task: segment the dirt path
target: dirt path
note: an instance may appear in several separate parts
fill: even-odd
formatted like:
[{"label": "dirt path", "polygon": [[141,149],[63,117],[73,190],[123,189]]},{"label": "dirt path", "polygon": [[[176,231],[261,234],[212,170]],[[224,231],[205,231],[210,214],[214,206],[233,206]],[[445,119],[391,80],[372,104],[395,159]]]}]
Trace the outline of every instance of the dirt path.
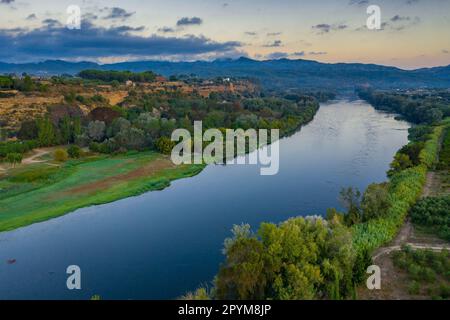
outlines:
[{"label": "dirt path", "polygon": [[49,153],[50,153],[51,150],[49,149],[36,149],[32,151],[35,153],[29,156],[30,157],[25,158],[22,160],[22,164],[29,165],[27,164],[40,163],[45,162],[45,160],[36,160],[36,159],[41,157]]},{"label": "dirt path", "polygon": [[[22,160],[21,165],[28,165],[36,163],[41,163],[48,162],[45,160],[36,160],[39,158],[45,155],[50,153],[53,149],[54,148],[41,148],[37,149],[33,149],[32,154]],[[7,172],[8,168],[6,164],[0,164],[0,174]]]},{"label": "dirt path", "polygon": [[428,172],[427,175],[426,183],[424,187],[423,194],[422,196],[425,198],[426,197],[432,196],[432,195],[436,192],[434,191],[439,189],[439,180],[437,176],[436,172],[432,171],[430,172]]}]

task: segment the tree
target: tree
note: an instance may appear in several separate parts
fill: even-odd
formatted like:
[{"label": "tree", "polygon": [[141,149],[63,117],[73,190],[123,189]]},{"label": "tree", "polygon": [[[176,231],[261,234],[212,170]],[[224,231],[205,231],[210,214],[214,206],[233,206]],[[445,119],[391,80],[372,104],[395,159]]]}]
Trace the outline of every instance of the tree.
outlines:
[{"label": "tree", "polygon": [[22,155],[21,153],[9,153],[6,155],[6,159],[8,163],[12,164],[12,165],[14,168],[16,164],[20,164],[22,161],[23,156]]},{"label": "tree", "polygon": [[67,116],[63,118],[60,125],[60,131],[61,135],[62,143],[67,144],[69,144],[74,141],[73,140],[74,138],[72,124],[69,118]]},{"label": "tree", "polygon": [[38,138],[38,127],[36,123],[36,121],[26,121],[22,122],[21,127],[17,135],[20,140],[33,140],[37,138]]},{"label": "tree", "polygon": [[340,200],[343,206],[347,209],[347,213],[344,218],[346,224],[350,226],[357,223],[361,222],[361,214],[360,201],[361,195],[360,190],[351,188],[343,188],[340,193]]},{"label": "tree", "polygon": [[[140,150],[144,148],[146,144],[145,134],[144,134],[143,130],[137,128],[131,127],[133,128],[127,128],[119,132],[114,138],[117,143],[121,147],[131,150]],[[165,146],[161,147],[165,149]]]},{"label": "tree", "polygon": [[370,184],[364,193],[362,200],[361,205],[363,216],[363,220],[366,221],[380,217],[386,216],[391,204],[389,197],[388,186],[385,182],[384,184]]},{"label": "tree", "polygon": [[395,155],[394,160],[391,164],[390,166],[391,168],[388,172],[388,176],[391,177],[396,173],[411,167],[414,165],[407,154],[401,153],[400,152]]},{"label": "tree", "polygon": [[88,128],[88,134],[91,139],[95,141],[100,142],[104,139],[105,135],[105,131],[106,127],[105,122],[101,121],[93,121],[89,123]]},{"label": "tree", "polygon": [[233,227],[233,237],[225,241],[224,252],[226,259],[215,280],[215,291],[217,299],[271,299],[292,300],[325,298],[336,299],[348,297],[353,291],[352,270],[355,259],[355,255],[352,249],[352,240],[351,233],[336,220],[326,221],[319,217],[302,217],[288,220],[278,225],[262,223],[256,235],[251,233],[248,225]]},{"label": "tree", "polygon": [[40,145],[43,146],[50,146],[54,144],[56,140],[55,134],[54,127],[52,123],[48,117],[46,117],[37,120],[38,133],[38,140]]},{"label": "tree", "polygon": [[116,119],[115,119],[112,124],[108,129],[108,137],[113,137],[120,133],[122,131],[128,130],[131,126],[131,123],[127,119],[120,117]]}]

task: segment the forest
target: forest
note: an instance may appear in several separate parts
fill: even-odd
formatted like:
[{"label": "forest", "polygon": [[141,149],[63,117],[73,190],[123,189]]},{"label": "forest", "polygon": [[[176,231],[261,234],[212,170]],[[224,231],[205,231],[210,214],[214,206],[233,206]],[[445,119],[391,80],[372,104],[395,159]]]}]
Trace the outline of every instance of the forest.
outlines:
[{"label": "forest", "polygon": [[410,122],[417,124],[435,124],[445,118],[450,116],[450,92],[447,90],[421,90],[385,91],[375,90],[370,87],[361,87],[357,89],[357,93],[361,99],[365,100],[378,109],[396,113],[400,115]]}]

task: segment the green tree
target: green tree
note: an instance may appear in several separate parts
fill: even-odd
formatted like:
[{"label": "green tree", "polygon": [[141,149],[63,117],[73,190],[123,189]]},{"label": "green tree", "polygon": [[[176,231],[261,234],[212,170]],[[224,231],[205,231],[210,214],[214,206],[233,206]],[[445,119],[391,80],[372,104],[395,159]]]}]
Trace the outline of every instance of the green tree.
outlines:
[{"label": "green tree", "polygon": [[364,193],[361,204],[362,212],[363,216],[363,220],[366,221],[377,218],[386,216],[391,204],[389,197],[388,186],[385,182],[384,184],[370,184]]},{"label": "green tree", "polygon": [[43,146],[50,146],[54,144],[56,140],[54,127],[52,123],[48,117],[46,117],[37,120],[38,134],[38,140],[40,145]]},{"label": "green tree", "polygon": [[15,164],[20,164],[22,161],[22,154],[20,153],[8,153],[6,156],[6,161],[12,165],[14,167],[17,165]]},{"label": "green tree", "polygon": [[215,291],[217,299],[279,299],[283,300],[316,299],[320,298],[337,299],[349,296],[353,291],[352,270],[355,259],[351,234],[345,226],[341,225],[337,219],[326,221],[319,217],[309,217],[305,218],[293,218],[278,225],[263,223],[256,235],[251,233],[248,225],[234,227],[232,238],[226,240],[224,252],[227,259],[220,269],[215,281]]},{"label": "green tree", "polygon": [[344,218],[346,225],[350,226],[361,222],[361,209],[360,205],[361,199],[361,194],[359,190],[351,187],[347,188],[343,188],[340,193],[340,201],[345,208],[347,209],[347,213]]}]

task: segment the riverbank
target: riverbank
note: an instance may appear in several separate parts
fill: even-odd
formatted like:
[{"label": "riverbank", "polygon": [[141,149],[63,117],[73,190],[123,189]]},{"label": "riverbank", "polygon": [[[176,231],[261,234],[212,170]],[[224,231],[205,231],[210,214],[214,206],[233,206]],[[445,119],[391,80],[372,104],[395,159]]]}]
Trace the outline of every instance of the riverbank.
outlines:
[{"label": "riverbank", "polygon": [[[39,153],[42,150],[35,150],[33,155],[25,159],[17,168],[7,169],[0,165],[0,232],[7,231],[60,216],[84,207],[103,204],[142,194],[150,191],[161,190],[169,186],[171,181],[196,175],[201,172],[206,165],[189,165],[175,166],[169,158],[155,152],[130,152],[125,155],[99,155],[79,160],[73,160],[63,164],[50,161],[52,157],[50,152]],[[282,138],[292,135],[313,120],[321,105],[312,107],[310,113],[306,111],[303,118],[292,119],[288,126],[292,129],[282,131]]]},{"label": "riverbank", "polygon": [[31,164],[11,170],[6,177],[0,180],[0,232],[14,229],[60,216],[83,207],[103,204],[138,195],[148,191],[161,190],[169,186],[171,181],[197,175],[205,167],[201,165],[188,165],[174,166],[169,157],[153,152],[144,152],[113,156],[98,156],[90,157],[80,160],[72,160],[59,166],[45,161]]},{"label": "riverbank", "polygon": [[[449,283],[447,278],[437,276],[443,272],[448,272],[450,243],[444,239],[439,237],[436,229],[423,227],[414,223],[411,212],[394,240],[387,245],[377,249],[372,255],[373,263],[380,267],[381,271],[382,285],[380,290],[369,290],[364,286],[358,287],[358,298],[364,300],[406,300],[448,299],[448,291]],[[443,154],[448,154],[449,146],[442,143],[445,135],[441,135],[440,143],[440,163],[426,174],[426,182],[421,195],[421,199],[429,199],[429,197],[448,196],[450,192],[443,176],[449,175],[447,170],[439,170],[445,161],[445,167],[448,166],[448,159],[442,159]],[[398,259],[413,256],[415,260],[421,257],[426,257],[427,261],[432,263],[420,265],[419,261],[404,263]],[[441,262],[435,263],[436,257],[440,257]],[[449,126],[447,121],[446,135],[448,135]]]}]

